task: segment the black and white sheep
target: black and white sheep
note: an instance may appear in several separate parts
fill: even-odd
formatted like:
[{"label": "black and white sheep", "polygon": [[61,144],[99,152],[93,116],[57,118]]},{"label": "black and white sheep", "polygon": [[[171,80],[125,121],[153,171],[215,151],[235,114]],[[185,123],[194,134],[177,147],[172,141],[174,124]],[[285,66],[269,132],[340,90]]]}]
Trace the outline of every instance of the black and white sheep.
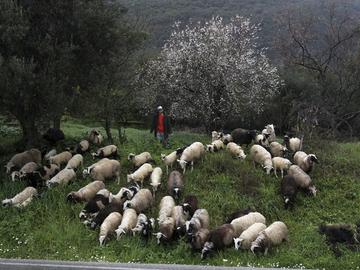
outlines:
[{"label": "black and white sheep", "polygon": [[234,239],[234,246],[236,250],[240,249],[249,249],[251,248],[251,244],[257,237],[260,232],[266,229],[266,225],[263,223],[254,223],[244,231],[243,231],[239,237],[235,238]]},{"label": "black and white sheep", "polygon": [[140,189],[131,200],[126,201],[124,204],[124,210],[128,208],[131,208],[135,210],[139,215],[142,211],[143,212],[151,207],[153,203],[153,197],[151,191],[148,189]]},{"label": "black and white sheep", "polygon": [[178,205],[174,207],[173,206],[172,214],[173,215],[171,215],[174,220],[175,224],[175,228],[178,236],[182,236],[186,233],[185,228],[186,228],[185,224],[188,218],[188,215],[185,213],[182,205]]},{"label": "black and white sheep", "polygon": [[288,171],[289,176],[290,175],[293,176],[298,187],[308,191],[314,196],[316,196],[316,189],[312,182],[311,177],[303,171],[300,167],[296,165],[291,165]]},{"label": "black and white sheep", "polygon": [[281,185],[281,190],[280,188],[281,195],[284,201],[284,204],[286,210],[289,206],[292,207],[295,201],[298,190],[298,186],[296,182],[294,177],[290,175],[286,175],[286,176],[282,178]]},{"label": "black and white sheep", "polygon": [[115,231],[118,227],[122,220],[122,216],[121,214],[117,212],[113,212],[108,216],[107,217],[101,225],[100,229],[99,238],[100,246],[103,246],[105,243],[105,241],[110,235],[115,233]]},{"label": "black and white sheep", "polygon": [[267,135],[268,135],[268,139],[269,143],[274,142],[276,139],[275,129],[273,124],[269,124],[264,127],[266,128],[262,130],[262,134]]},{"label": "black and white sheep", "polygon": [[21,153],[15,154],[9,161],[6,165],[5,167],[6,169],[6,173],[9,174],[13,171],[21,169],[24,165],[30,162],[34,162],[37,164],[41,164],[41,160],[42,160],[41,156],[41,152],[37,149],[33,148],[33,149],[28,150]]},{"label": "black and white sheep", "polygon": [[116,145],[108,145],[99,149],[95,152],[91,154],[93,158],[93,159],[98,158],[114,158],[118,157],[118,149]]},{"label": "black and white sheep", "polygon": [[184,187],[183,175],[178,171],[172,171],[169,176],[168,178],[167,185],[168,194],[172,196],[176,199],[180,199],[179,198],[182,194]]},{"label": "black and white sheep", "polygon": [[85,154],[88,150],[89,152],[90,146],[90,144],[88,140],[84,140],[80,141],[75,147],[74,150],[75,153],[80,154]]},{"label": "black and white sheep", "polygon": [[67,197],[67,201],[75,203],[84,202],[88,202],[95,197],[95,196],[100,190],[105,188],[105,186],[104,182],[100,181],[94,181],[81,188],[77,191],[73,191],[68,194]]},{"label": "black and white sheep", "polygon": [[210,235],[210,231],[208,229],[202,228],[195,233],[191,235],[190,244],[193,250],[201,250],[206,242],[208,241]]},{"label": "black and white sheep", "polygon": [[3,206],[12,206],[22,208],[27,206],[32,200],[32,199],[38,195],[37,189],[36,189],[33,187],[26,187],[25,189],[16,195],[12,198],[3,200],[2,203]]},{"label": "black and white sheep", "polygon": [[222,140],[219,139],[212,142],[212,143],[206,146],[206,150],[209,152],[216,152],[225,148],[225,146]]},{"label": "black and white sheep", "polygon": [[273,166],[272,162],[271,155],[265,148],[259,145],[253,145],[250,149],[250,156],[253,161],[255,167],[255,163],[257,163],[261,165],[268,175],[273,170]]},{"label": "black and white sheep", "polygon": [[311,172],[316,162],[317,164],[318,162],[318,161],[317,157],[313,154],[306,154],[305,152],[301,151],[297,151],[294,155],[293,160],[294,158],[294,163],[300,167],[303,171],[307,173]]},{"label": "black and white sheep", "polygon": [[196,196],[191,194],[186,196],[182,205],[185,213],[186,213],[187,216],[192,217],[197,209],[198,209],[198,200]]},{"label": "black and white sheep", "polygon": [[93,198],[88,202],[86,204],[81,212],[80,211],[79,218],[82,219],[87,219],[92,216],[93,216],[102,209],[106,207],[111,202],[112,196],[111,192],[109,190],[105,189],[101,189],[101,190],[97,192],[94,198]]},{"label": "black and white sheep", "polygon": [[255,138],[255,143],[260,145],[266,148],[269,148],[270,144],[268,139],[269,135],[267,134],[258,134]]},{"label": "black and white sheep", "polygon": [[138,233],[144,238],[148,239],[152,232],[154,228],[155,224],[155,220],[153,218],[149,218],[144,214],[142,213],[138,215],[137,222],[136,226],[132,229],[132,232],[134,236]]},{"label": "black and white sheep", "polygon": [[205,229],[209,228],[209,222],[210,220],[208,211],[205,209],[197,209],[194,214],[190,220],[191,221],[186,221],[186,231],[188,234],[192,234],[196,233],[199,229],[203,228]]}]

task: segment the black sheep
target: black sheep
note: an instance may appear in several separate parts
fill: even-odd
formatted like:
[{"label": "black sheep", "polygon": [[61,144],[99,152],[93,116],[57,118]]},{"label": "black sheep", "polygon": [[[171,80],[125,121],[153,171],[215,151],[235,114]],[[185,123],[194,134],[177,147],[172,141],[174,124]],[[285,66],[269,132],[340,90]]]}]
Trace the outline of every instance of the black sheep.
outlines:
[{"label": "black sheep", "polygon": [[186,196],[182,205],[184,210],[184,212],[189,214],[189,219],[193,216],[194,212],[198,209],[198,200],[196,196],[194,195],[189,195],[187,196]]},{"label": "black sheep", "polygon": [[55,128],[50,128],[46,131],[47,132],[43,134],[43,138],[47,141],[52,145],[54,145],[58,142],[65,139],[65,137],[63,131],[59,129]]},{"label": "black sheep", "polygon": [[286,210],[289,206],[292,207],[295,201],[298,190],[298,186],[297,185],[294,177],[289,175],[287,175],[282,179],[281,184],[281,189],[280,191],[282,196],[284,200],[284,205]]},{"label": "black sheep", "polygon": [[238,210],[232,213],[226,218],[225,223],[232,223],[230,222],[237,218],[241,217],[248,214],[253,211],[249,206],[248,208],[240,210]]},{"label": "black sheep", "polygon": [[121,214],[122,214],[123,210],[123,204],[116,201],[113,201],[102,209],[99,212],[93,220],[89,223],[88,224],[90,228],[94,230],[97,226],[101,226],[101,225],[108,215],[109,215],[113,212],[117,212]]},{"label": "black sheep", "polygon": [[240,128],[237,128],[231,132],[231,136],[234,143],[236,143],[240,145],[242,145],[246,144],[247,145],[251,144],[252,141],[255,140],[256,134],[257,133],[256,130],[248,130]]}]

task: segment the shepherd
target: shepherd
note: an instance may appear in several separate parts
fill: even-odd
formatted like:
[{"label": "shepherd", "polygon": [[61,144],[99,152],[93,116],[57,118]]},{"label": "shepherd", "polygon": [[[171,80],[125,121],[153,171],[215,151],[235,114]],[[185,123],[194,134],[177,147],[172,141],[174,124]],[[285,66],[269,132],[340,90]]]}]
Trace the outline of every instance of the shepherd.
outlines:
[{"label": "shepherd", "polygon": [[170,120],[168,116],[164,114],[162,106],[158,106],[156,111],[153,117],[151,126],[150,133],[154,132],[154,136],[161,142],[164,147],[169,147],[168,139],[171,132]]}]

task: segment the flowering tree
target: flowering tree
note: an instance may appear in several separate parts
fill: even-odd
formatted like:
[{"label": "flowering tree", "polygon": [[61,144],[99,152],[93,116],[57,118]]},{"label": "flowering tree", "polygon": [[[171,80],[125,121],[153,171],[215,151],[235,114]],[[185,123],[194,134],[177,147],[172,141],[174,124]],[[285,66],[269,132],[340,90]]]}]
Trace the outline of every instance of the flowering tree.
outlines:
[{"label": "flowering tree", "polygon": [[280,82],[276,68],[270,65],[269,61],[265,54],[265,49],[257,48],[257,35],[259,27],[250,23],[249,19],[236,16],[226,25],[221,17],[214,17],[210,21],[186,26],[182,29],[180,23],[175,23],[173,31],[169,39],[165,44],[158,59],[149,61],[140,72],[137,82],[141,93],[139,100],[143,109],[148,112],[158,104],[166,106],[172,118],[186,120],[202,120],[207,129],[213,128],[215,123],[246,112],[260,113],[266,99],[276,93]]}]

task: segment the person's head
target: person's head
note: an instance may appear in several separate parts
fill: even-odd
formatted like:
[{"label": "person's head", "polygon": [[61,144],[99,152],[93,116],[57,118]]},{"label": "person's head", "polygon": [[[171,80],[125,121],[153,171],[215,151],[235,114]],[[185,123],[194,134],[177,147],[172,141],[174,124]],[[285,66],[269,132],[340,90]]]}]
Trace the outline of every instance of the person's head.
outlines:
[{"label": "person's head", "polygon": [[158,106],[157,109],[158,113],[162,113],[163,111],[163,107],[162,106]]}]

